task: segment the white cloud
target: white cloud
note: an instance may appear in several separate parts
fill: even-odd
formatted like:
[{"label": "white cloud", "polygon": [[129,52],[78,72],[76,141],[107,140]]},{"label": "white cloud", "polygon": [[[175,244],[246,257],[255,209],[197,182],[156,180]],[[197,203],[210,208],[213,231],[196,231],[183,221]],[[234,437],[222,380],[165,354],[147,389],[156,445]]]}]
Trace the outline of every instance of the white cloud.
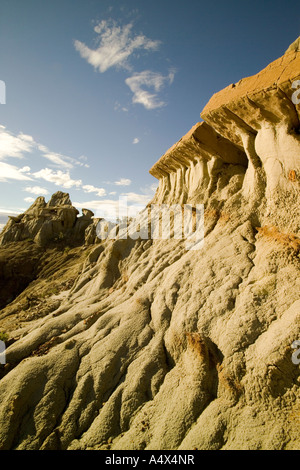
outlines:
[{"label": "white cloud", "polygon": [[[27,154],[33,152],[34,150],[40,152],[42,156],[50,161],[53,165],[70,169],[76,164],[77,165],[88,167],[88,165],[74,158],[49,150],[46,146],[35,141],[33,137],[21,132],[16,135],[6,130],[5,126],[0,126],[0,160],[5,160],[8,158],[23,158]],[[23,170],[25,171],[31,171],[30,170]],[[28,166],[23,168],[29,168]]]},{"label": "white cloud", "polygon": [[43,179],[46,181],[53,183],[58,186],[61,186],[65,188],[69,189],[73,187],[78,187],[82,186],[82,181],[80,180],[73,180],[70,176],[69,172],[64,172],[60,170],[56,171],[56,172],[51,169],[47,168],[46,168],[34,173],[33,174],[34,177]]},{"label": "white cloud", "polygon": [[117,207],[118,203],[118,200],[104,199],[106,200],[92,200],[85,202],[75,202],[73,203],[75,207],[82,208],[97,209],[103,207]]},{"label": "white cloud", "polygon": [[36,200],[32,197],[26,197],[25,196],[24,201],[28,203],[32,203]]},{"label": "white cloud", "polygon": [[[61,167],[61,166],[69,169],[73,168],[73,164],[70,161],[71,161],[74,160],[69,157],[64,156],[58,153],[53,152],[43,153],[43,157],[49,160],[55,165]],[[65,161],[68,160],[70,160],[69,161]]]},{"label": "white cloud", "polygon": [[75,161],[75,163],[76,165],[83,166],[87,168],[91,167],[90,166],[89,164],[85,163],[82,162],[86,162],[88,160],[86,156],[82,155],[82,157],[81,155],[77,161]]},{"label": "white cloud", "polygon": [[92,185],[83,185],[82,188],[86,193],[96,193],[97,195],[97,196],[101,197],[106,195],[106,192],[104,188],[98,188]]},{"label": "white cloud", "polygon": [[150,201],[151,197],[149,197],[149,195],[142,194],[131,192],[127,193],[122,193],[121,195],[122,197],[126,197],[128,202],[132,202],[139,205],[143,206],[147,204]]},{"label": "white cloud", "polygon": [[119,180],[114,182],[115,185],[120,186],[129,186],[131,184],[131,180],[130,179],[122,178]]},{"label": "white cloud", "polygon": [[[165,85],[167,83],[171,84],[174,79],[174,71],[172,71],[166,76],[159,73],[154,72],[147,70],[142,72],[133,74],[133,75],[125,80],[125,82],[133,93],[132,103],[136,103],[141,104],[148,110],[159,108],[165,106],[166,103],[158,98],[158,92],[160,92]],[[146,88],[151,89],[151,92],[145,89]]]},{"label": "white cloud", "polygon": [[17,215],[24,210],[21,208],[12,210],[8,210],[10,209],[0,207],[0,219],[3,216],[13,215]]},{"label": "white cloud", "polygon": [[29,173],[31,169],[29,166],[25,166],[21,168],[18,170],[22,173]]},{"label": "white cloud", "polygon": [[118,216],[118,209],[119,201],[117,200],[106,199],[101,201],[97,200],[92,200],[84,202],[74,202],[73,204],[76,208],[80,209],[81,208],[85,208],[89,209],[93,211],[96,217],[101,217],[110,220],[116,219]]},{"label": "white cloud", "polygon": [[[45,168],[41,170],[32,174],[32,176],[38,179],[42,179],[46,181],[54,184],[57,186],[61,186],[67,189],[73,188],[82,189],[86,193],[96,193],[100,197],[106,196],[106,192],[104,188],[99,188],[92,185],[86,184],[84,186],[81,179],[77,180],[72,179],[69,172],[64,172],[60,170],[54,171],[48,168]],[[36,194],[46,194],[49,192],[45,189],[38,186],[28,187],[24,190]],[[42,191],[47,191],[47,192]]]},{"label": "white cloud", "polygon": [[[150,110],[163,107],[167,104],[159,98],[158,94],[166,83],[171,84],[174,79],[175,71],[171,70],[167,76],[147,70],[139,73],[133,73],[133,69],[129,60],[138,51],[157,51],[162,41],[149,39],[142,34],[133,34],[133,23],[120,26],[112,20],[103,20],[94,27],[94,30],[98,35],[95,47],[91,48],[79,40],[74,40],[74,47],[85,60],[97,70],[102,73],[113,67],[118,69],[122,68],[131,72],[132,76],[128,77],[125,82],[133,93],[132,102],[142,104],[145,108]],[[117,111],[128,111],[128,107],[122,107],[118,101],[113,108]]]},{"label": "white cloud", "polygon": [[23,140],[24,140],[28,142],[34,143],[34,140],[32,136],[25,134],[24,134],[21,132],[20,131],[19,137]]},{"label": "white cloud", "polygon": [[127,112],[129,111],[127,107],[126,109],[126,107],[121,105],[118,101],[116,101],[114,106],[114,110],[116,111],[120,111]]},{"label": "white cloud", "polygon": [[27,187],[23,190],[25,191],[36,195],[45,195],[49,194],[49,191],[45,188],[38,186],[35,186],[31,187]]},{"label": "white cloud", "polygon": [[120,200],[105,199],[101,201],[97,200],[93,200],[84,202],[73,202],[74,206],[79,209],[82,208],[87,208],[93,211],[96,217],[101,217],[107,220],[115,220],[119,217],[127,216],[131,217],[134,216],[144,208],[144,204],[140,204],[136,203],[127,205],[124,198]]},{"label": "white cloud", "polygon": [[[153,184],[150,188],[144,188],[147,194],[130,192],[121,194],[117,200],[110,199],[96,200],[92,200],[83,202],[74,202],[74,206],[78,208],[87,208],[94,211],[96,217],[102,217],[108,220],[114,220],[118,217],[126,216],[133,217],[143,210],[153,197],[156,188]],[[112,195],[116,193],[108,193]]]},{"label": "white cloud", "polygon": [[83,163],[76,159],[62,154],[57,152],[50,151],[46,146],[41,144],[37,144],[37,146],[39,150],[42,154],[42,156],[50,161],[56,166],[60,167],[69,168],[69,169],[73,168],[74,164],[82,166],[84,165]]},{"label": "white cloud", "polygon": [[32,178],[24,173],[28,167],[25,167],[20,169],[17,167],[13,165],[3,162],[0,161],[0,181],[5,182],[10,179],[22,181],[26,181],[32,180]]},{"label": "white cloud", "polygon": [[137,50],[157,50],[161,41],[155,41],[148,38],[141,34],[137,35],[132,35],[132,23],[123,26],[119,26],[112,20],[104,20],[94,27],[94,31],[99,35],[98,40],[98,47],[95,49],[91,49],[79,40],[74,41],[75,48],[87,62],[102,73],[113,67],[123,68],[129,70],[130,66],[128,60],[131,55]]},{"label": "white cloud", "polygon": [[22,158],[24,153],[27,153],[32,151],[34,144],[33,137],[20,133],[16,136],[11,133],[2,125],[0,128],[0,160],[4,160],[4,159],[13,157],[14,158]]},{"label": "white cloud", "polygon": [[138,139],[140,138],[134,138],[132,143],[134,144],[138,144],[140,140]]}]

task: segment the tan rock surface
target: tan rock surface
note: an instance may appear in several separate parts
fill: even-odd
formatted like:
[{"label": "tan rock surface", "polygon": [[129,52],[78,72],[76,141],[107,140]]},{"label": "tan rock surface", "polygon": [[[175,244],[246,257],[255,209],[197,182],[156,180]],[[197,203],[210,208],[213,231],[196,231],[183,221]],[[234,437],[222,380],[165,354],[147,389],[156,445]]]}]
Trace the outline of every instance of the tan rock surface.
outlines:
[{"label": "tan rock surface", "polygon": [[249,161],[243,187],[244,197],[254,200],[265,196],[268,206],[267,212],[274,217],[269,223],[276,225],[276,213],[279,208],[283,211],[286,206],[289,211],[295,213],[298,217],[291,219],[297,221],[294,225],[289,223],[287,216],[281,226],[293,231],[298,229],[299,205],[298,200],[300,177],[300,158],[299,114],[300,108],[293,96],[296,90],[300,88],[300,54],[298,46],[299,42],[299,37],[281,58],[277,59],[256,75],[241,80],[236,84],[230,85],[212,97],[201,113],[201,117],[219,133],[238,145],[242,145]]},{"label": "tan rock surface", "polygon": [[[227,109],[233,113],[239,109],[237,114],[238,118],[244,119],[251,129],[258,129],[257,119],[263,116],[273,118],[277,116],[280,120],[285,117],[297,124],[299,117],[299,108],[293,109],[292,102],[292,95],[295,90],[291,86],[294,81],[300,79],[300,51],[297,49],[286,52],[281,58],[277,59],[256,75],[242,79],[238,83],[229,85],[223,90],[213,95],[201,113],[202,118],[207,122],[213,123],[213,116],[217,109],[224,107],[224,116],[225,118]],[[236,141],[228,129],[227,134],[231,141]],[[216,125],[215,129],[221,128],[221,121]],[[291,115],[286,116],[287,110],[290,110]],[[241,140],[237,142],[241,144]]]},{"label": "tan rock surface", "polygon": [[69,194],[59,191],[52,195],[51,199],[46,203],[44,197],[38,197],[25,213],[15,217],[10,217],[8,222],[0,234],[0,246],[12,242],[28,240],[34,240],[36,244],[42,247],[46,246],[53,241],[65,239],[71,242],[83,242],[85,235],[85,230],[92,222],[93,212],[87,209],[83,209],[81,217],[77,218],[79,211],[72,205]]},{"label": "tan rock surface", "polygon": [[[210,108],[209,126],[198,125],[159,161],[153,170],[160,180],[160,186],[153,201],[160,204],[205,203],[205,238],[202,250],[187,250],[185,240],[135,240],[130,238],[104,241],[85,247],[80,256],[80,272],[56,309],[21,326],[13,326],[14,310],[22,299],[18,298],[2,311],[0,318],[11,318],[10,334],[12,341],[6,352],[7,361],[0,384],[0,449],[148,449],[299,449],[300,366],[292,361],[293,342],[300,339],[299,270],[300,266],[299,187],[296,179],[276,174],[276,165],[269,166],[263,150],[275,145],[271,133],[257,129],[264,119],[250,115],[242,133],[239,119],[224,121],[224,106]],[[287,146],[288,134],[280,124],[284,119],[276,107],[274,113],[281,122],[266,121],[282,131],[283,147],[276,145],[276,161],[284,162],[283,173],[299,161],[296,137]],[[202,127],[215,136],[219,145],[221,134],[232,142],[234,162],[218,154],[216,146],[208,152],[195,138]],[[260,90],[259,98],[267,110],[271,95]],[[94,240],[95,222],[86,229],[86,236]],[[248,166],[235,159],[238,152],[248,157]],[[249,81],[250,91],[255,86]],[[147,217],[148,208],[141,217]]]},{"label": "tan rock surface", "polygon": [[154,204],[163,204],[207,203],[211,195],[215,190],[221,171],[223,176],[223,185],[226,186],[229,179],[234,176],[232,180],[233,185],[240,184],[244,177],[248,162],[244,150],[215,132],[213,128],[204,122],[196,124],[189,132],[165,153],[151,169],[150,173],[159,179],[159,188],[152,202]]},{"label": "tan rock surface", "polygon": [[200,157],[209,160],[214,157],[219,158],[227,163],[238,164],[247,166],[247,159],[243,150],[233,144],[228,140],[217,134],[214,129],[204,122],[196,124],[193,128],[166,152],[150,170],[151,174],[158,178],[165,176],[183,166],[187,166],[192,163],[196,164]]}]

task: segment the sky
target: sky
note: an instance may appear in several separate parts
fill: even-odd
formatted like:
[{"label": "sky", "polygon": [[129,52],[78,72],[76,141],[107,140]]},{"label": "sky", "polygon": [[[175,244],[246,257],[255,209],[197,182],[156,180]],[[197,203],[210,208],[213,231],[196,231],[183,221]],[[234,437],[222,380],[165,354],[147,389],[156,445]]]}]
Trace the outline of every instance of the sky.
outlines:
[{"label": "sky", "polygon": [[47,202],[55,191],[68,192],[75,207],[92,209],[96,216],[104,216],[114,208],[120,197],[127,198],[127,204],[140,209],[152,198],[158,182],[148,171],[156,161],[195,124],[201,120],[200,113],[213,94],[244,77],[255,74],[282,55],[288,47],[300,34],[300,19],[295,1],[260,0],[246,1],[152,0],[148,2],[143,0],[0,0],[0,225],[7,221],[7,214],[20,213],[26,210],[38,196],[44,196]]}]

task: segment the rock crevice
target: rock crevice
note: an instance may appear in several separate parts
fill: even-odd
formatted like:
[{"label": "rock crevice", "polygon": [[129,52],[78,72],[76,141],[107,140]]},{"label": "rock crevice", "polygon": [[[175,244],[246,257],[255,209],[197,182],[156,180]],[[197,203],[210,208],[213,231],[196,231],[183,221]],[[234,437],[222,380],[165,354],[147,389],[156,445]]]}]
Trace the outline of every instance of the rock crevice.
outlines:
[{"label": "rock crevice", "polygon": [[[28,310],[32,315],[30,321],[18,319],[16,314],[24,305],[24,295],[43,292],[39,278],[0,312],[0,321],[6,321],[12,339],[6,351],[7,364],[0,368],[0,449],[86,449],[137,450],[296,449],[300,446],[298,433],[300,368],[292,360],[293,342],[300,339],[299,260],[300,249],[299,202],[299,106],[292,101],[292,83],[300,77],[299,38],[284,55],[255,76],[246,78],[214,95],[201,114],[203,122],[198,123],[157,161],[150,171],[159,181],[159,188],[150,204],[164,205],[204,204],[205,240],[200,250],[187,250],[184,239],[126,239],[98,241],[96,231],[98,221],[86,210],[81,218],[66,194],[58,193],[47,203],[41,197],[24,214],[9,221],[0,238],[2,251],[18,243],[21,249],[27,237],[33,238],[31,245],[42,249],[61,232],[70,240],[81,240],[67,255],[70,263],[78,256],[76,273],[70,268],[71,284],[60,292],[46,296],[44,302],[56,301],[56,308],[41,316],[34,315],[34,307],[28,302]],[[52,282],[59,283],[53,272]]]}]

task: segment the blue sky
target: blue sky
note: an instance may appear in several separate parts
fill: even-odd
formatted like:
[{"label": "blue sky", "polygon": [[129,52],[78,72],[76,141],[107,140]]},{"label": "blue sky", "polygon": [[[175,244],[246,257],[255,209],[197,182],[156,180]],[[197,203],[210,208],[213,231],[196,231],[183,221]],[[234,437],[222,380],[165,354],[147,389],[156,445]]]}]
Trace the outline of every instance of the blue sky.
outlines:
[{"label": "blue sky", "polygon": [[79,208],[84,207],[92,209],[97,215],[114,206],[120,195],[127,196],[129,204],[145,204],[151,197],[158,181],[148,173],[151,167],[169,147],[181,138],[200,118],[200,113],[212,94],[243,77],[255,74],[269,63],[282,55],[299,34],[300,18],[294,1],[228,1],[164,0],[147,2],[143,0],[53,0],[49,2],[38,0],[0,0],[0,79],[6,86],[5,104],[0,104],[0,217],[0,225],[6,212],[23,212],[37,196],[42,195],[48,200],[51,194],[58,190],[69,192],[72,202]]}]

